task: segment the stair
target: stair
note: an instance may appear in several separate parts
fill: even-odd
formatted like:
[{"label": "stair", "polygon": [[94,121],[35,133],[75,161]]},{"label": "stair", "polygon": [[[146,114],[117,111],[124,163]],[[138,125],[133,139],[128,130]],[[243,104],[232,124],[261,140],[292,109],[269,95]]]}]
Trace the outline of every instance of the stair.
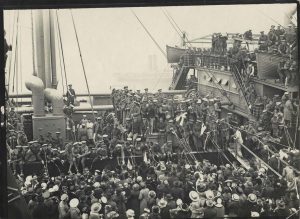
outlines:
[{"label": "stair", "polygon": [[190,69],[190,68],[186,66],[182,66],[181,69],[180,69],[178,74],[171,86],[173,90],[181,90],[185,89],[187,75]]},{"label": "stair", "polygon": [[231,63],[230,66],[231,71],[235,82],[243,97],[248,107],[248,111],[250,115],[251,113],[250,109],[251,103],[249,99],[248,101],[246,94],[246,90],[245,79],[239,71],[237,67],[234,63]]}]

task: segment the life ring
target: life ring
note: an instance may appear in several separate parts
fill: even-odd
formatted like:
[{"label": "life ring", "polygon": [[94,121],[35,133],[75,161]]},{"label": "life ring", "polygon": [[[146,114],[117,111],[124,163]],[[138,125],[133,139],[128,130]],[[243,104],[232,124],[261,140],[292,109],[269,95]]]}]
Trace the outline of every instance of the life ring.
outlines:
[{"label": "life ring", "polygon": [[255,68],[253,64],[249,64],[247,68],[247,70],[246,70],[248,75],[253,75],[254,77],[255,69]]}]

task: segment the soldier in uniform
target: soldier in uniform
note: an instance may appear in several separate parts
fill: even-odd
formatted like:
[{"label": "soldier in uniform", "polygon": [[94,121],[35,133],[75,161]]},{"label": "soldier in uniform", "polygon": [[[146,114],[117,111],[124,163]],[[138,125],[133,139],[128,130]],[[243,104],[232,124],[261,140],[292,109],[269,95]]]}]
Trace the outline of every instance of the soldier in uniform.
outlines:
[{"label": "soldier in uniform", "polygon": [[78,172],[77,162],[76,161],[76,157],[77,157],[79,153],[78,142],[73,143],[75,144],[70,143],[66,145],[66,154],[69,164],[69,168],[68,173],[71,174],[72,174],[72,171],[71,170],[73,166],[74,165],[77,172]]},{"label": "soldier in uniform", "polygon": [[19,145],[21,146],[15,146],[17,147],[13,150],[12,151],[10,159],[10,161],[12,164],[13,173],[16,174],[17,172],[17,167],[19,167],[20,173],[21,174],[23,174],[23,168],[25,161],[25,149],[29,147],[27,146],[23,146]]},{"label": "soldier in uniform", "polygon": [[75,90],[72,88],[72,84],[69,84],[68,87],[67,94],[66,92],[67,100],[67,105],[71,105],[70,104],[74,105],[75,100],[76,96]]},{"label": "soldier in uniform", "polygon": [[47,135],[45,141],[46,144],[50,144],[51,143],[52,145],[54,138],[53,140],[52,134],[49,130],[47,133]]},{"label": "soldier in uniform", "polygon": [[275,27],[276,26],[272,25],[270,30],[268,34],[268,45],[271,46],[277,41],[277,36],[275,32]]},{"label": "soldier in uniform", "polygon": [[139,120],[139,116],[138,114],[134,114],[133,116],[132,129],[132,138],[135,143],[136,138],[141,135],[141,121]]},{"label": "soldier in uniform", "polygon": [[258,41],[259,46],[259,50],[266,51],[267,51],[268,47],[268,36],[264,34],[264,31],[259,32],[261,33],[261,34]]},{"label": "soldier in uniform", "polygon": [[192,130],[193,134],[193,140],[195,144],[197,152],[198,151],[204,150],[201,148],[203,148],[203,144],[201,136],[201,132],[202,124],[201,120],[197,120],[195,125],[194,125]]},{"label": "soldier in uniform", "polygon": [[145,88],[144,91],[145,91],[143,95],[142,96],[142,101],[148,101],[149,99],[149,97],[148,88]]},{"label": "soldier in uniform", "polygon": [[82,141],[79,150],[80,151],[78,156],[80,157],[78,158],[81,164],[82,168],[82,170],[84,170],[86,166],[86,156],[90,154],[89,149],[89,148],[86,143],[86,141]]},{"label": "soldier in uniform", "polygon": [[158,91],[155,96],[156,96],[156,98],[158,101],[158,103],[162,103],[163,101],[164,96],[162,92],[162,89],[158,89]]},{"label": "soldier in uniform", "polygon": [[61,138],[61,134],[60,132],[56,132],[56,135],[54,139],[53,140],[53,146],[56,148],[60,149],[64,149],[64,144],[62,136]]},{"label": "soldier in uniform", "polygon": [[8,136],[6,140],[7,146],[8,144],[10,148],[13,149],[17,146],[18,142],[17,144],[17,139],[16,132],[14,130],[10,130]]},{"label": "soldier in uniform", "polygon": [[38,141],[32,141],[27,143],[29,144],[28,146],[30,147],[26,150],[25,155],[25,162],[31,162],[42,161],[42,163],[44,163],[42,159],[41,160],[40,151],[40,143],[39,145]]},{"label": "soldier in uniform", "polygon": [[97,142],[98,141],[100,136],[102,135],[103,131],[103,121],[102,117],[97,117],[96,122],[94,124],[93,129],[94,137],[93,135],[94,142]]}]

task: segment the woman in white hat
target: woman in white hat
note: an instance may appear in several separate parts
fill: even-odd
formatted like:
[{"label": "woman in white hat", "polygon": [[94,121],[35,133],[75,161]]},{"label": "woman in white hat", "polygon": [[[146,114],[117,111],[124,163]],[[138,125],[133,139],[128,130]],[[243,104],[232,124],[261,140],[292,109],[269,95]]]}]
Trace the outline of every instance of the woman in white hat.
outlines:
[{"label": "woman in white hat", "polygon": [[59,215],[59,219],[64,219],[68,217],[69,213],[68,199],[69,199],[67,194],[62,194],[61,196],[61,200],[58,207]]},{"label": "woman in white hat", "polygon": [[202,206],[201,206],[199,201],[200,199],[199,194],[195,191],[191,191],[189,194],[189,196],[192,201],[190,204],[189,208],[190,208],[192,215],[191,213],[191,218],[199,218],[201,214],[202,215],[203,215]]},{"label": "woman in white hat", "polygon": [[81,219],[81,213],[77,206],[78,206],[79,202],[80,201],[76,198],[72,198],[74,199],[71,199],[69,204],[70,206],[70,218],[73,219]]},{"label": "woman in white hat", "polygon": [[217,218],[223,218],[225,214],[225,209],[222,203],[222,199],[221,198],[217,198],[215,206],[216,208],[217,214]]},{"label": "woman in white hat", "polygon": [[93,204],[92,203],[91,210],[90,214],[89,219],[101,219],[101,215],[99,214],[99,210],[100,211],[102,206],[101,205],[99,202],[97,202]]}]

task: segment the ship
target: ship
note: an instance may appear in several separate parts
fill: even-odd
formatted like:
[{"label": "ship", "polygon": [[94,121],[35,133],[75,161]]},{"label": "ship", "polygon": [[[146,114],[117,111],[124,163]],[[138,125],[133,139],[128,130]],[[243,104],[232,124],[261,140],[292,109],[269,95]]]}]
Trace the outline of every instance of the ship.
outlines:
[{"label": "ship", "polygon": [[[220,119],[227,118],[228,113],[232,113],[232,118],[238,124],[243,124],[250,121],[257,123],[258,118],[253,115],[254,104],[249,98],[247,94],[246,78],[236,65],[236,61],[224,54],[203,53],[209,46],[204,48],[192,46],[195,41],[185,41],[183,47],[166,45],[167,61],[173,69],[173,77],[169,90],[162,92],[167,96],[181,95],[187,98],[200,97],[219,97],[221,102]],[[33,58],[34,74],[24,82],[31,93],[19,94],[7,94],[8,104],[12,104],[12,100],[15,100],[14,107],[21,116],[21,125],[29,141],[37,139],[41,135],[45,135],[49,132],[60,131],[62,138],[66,142],[66,118],[63,111],[66,95],[58,92],[57,87],[56,57],[57,53],[55,45],[61,43],[59,36],[54,33],[55,27],[55,22],[58,22],[57,11],[44,9],[34,11],[32,17],[32,33],[34,40],[33,48],[35,57]],[[253,59],[248,62],[245,69],[254,76],[249,79],[257,95],[271,98],[277,94],[280,98],[287,92],[291,98],[299,98],[299,85],[295,83],[286,87],[275,72],[277,72],[278,63],[285,59],[281,55],[259,51],[251,51]],[[110,93],[91,93],[88,88],[88,93],[77,93],[77,102],[74,108],[73,119],[78,124],[84,114],[92,121],[103,112],[114,112]],[[283,147],[298,146],[299,142],[300,131],[299,127],[299,117],[297,117],[292,125],[287,131],[289,136],[296,136],[291,140],[286,138],[279,141],[269,138],[268,143],[272,144],[278,151]],[[224,160],[233,160],[242,164],[245,168],[249,168],[247,161],[237,157],[232,150],[223,151],[221,159],[219,150],[212,152],[203,152],[201,156],[205,156],[210,159]],[[237,42],[244,45],[258,46],[258,35],[253,34],[254,40],[247,40],[235,33],[227,34],[228,44],[233,45]],[[9,181],[11,198],[9,203],[16,206],[16,200],[21,197],[12,195],[19,190],[8,168],[8,176],[11,176]],[[187,86],[188,75],[192,75],[197,77],[197,82],[192,86]],[[148,136],[148,141],[158,141],[159,134],[155,133]],[[45,112],[45,102],[49,102],[52,107],[52,112]],[[200,39],[210,44],[213,34]],[[138,157],[139,161],[143,161],[143,157]],[[270,167],[265,163],[266,168]]]}]

